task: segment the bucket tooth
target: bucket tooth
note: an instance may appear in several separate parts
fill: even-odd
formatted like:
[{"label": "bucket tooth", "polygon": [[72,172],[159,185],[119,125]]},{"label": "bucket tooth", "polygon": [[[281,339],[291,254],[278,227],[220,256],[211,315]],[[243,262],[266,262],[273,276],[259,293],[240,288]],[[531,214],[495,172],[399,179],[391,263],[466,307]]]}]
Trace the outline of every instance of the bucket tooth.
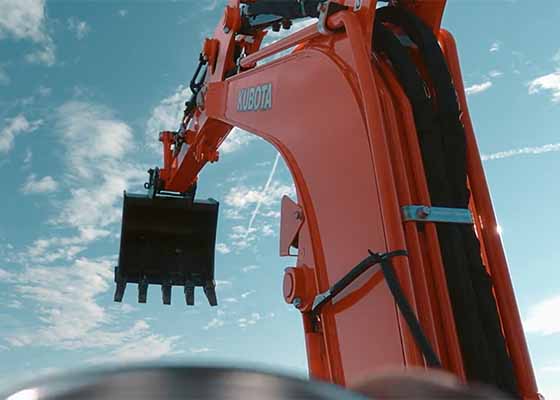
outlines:
[{"label": "bucket tooth", "polygon": [[120,281],[122,282],[116,282],[116,288],[114,296],[114,301],[117,302],[122,302],[123,296],[124,298],[124,294],[126,287],[126,282],[124,281]]},{"label": "bucket tooth", "polygon": [[204,292],[207,298],[210,305],[211,306],[217,306],[217,298],[215,289],[215,285],[214,281],[208,281],[204,287]]},{"label": "bucket tooth", "polygon": [[169,283],[164,284],[161,286],[162,294],[162,298],[163,304],[168,305],[172,304],[171,303],[171,299],[172,287],[170,281],[169,282]]},{"label": "bucket tooth", "polygon": [[116,287],[114,297],[114,301],[117,302],[122,302],[123,297],[125,292],[127,282],[120,276],[119,272],[118,267],[115,267],[115,277]]},{"label": "bucket tooth", "polygon": [[194,304],[195,287],[194,282],[190,281],[187,281],[184,287],[185,299],[187,306],[193,306]]},{"label": "bucket tooth", "polygon": [[148,283],[147,279],[144,278],[139,282],[138,287],[138,302],[141,303],[146,303],[147,301],[147,293],[149,284]]}]

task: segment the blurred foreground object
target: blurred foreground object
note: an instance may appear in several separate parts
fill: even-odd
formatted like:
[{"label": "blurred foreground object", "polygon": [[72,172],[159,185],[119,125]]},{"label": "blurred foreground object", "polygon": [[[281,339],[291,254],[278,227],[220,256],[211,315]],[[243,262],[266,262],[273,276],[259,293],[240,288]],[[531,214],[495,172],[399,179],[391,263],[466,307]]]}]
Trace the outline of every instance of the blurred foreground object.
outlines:
[{"label": "blurred foreground object", "polygon": [[455,376],[442,371],[430,370],[412,369],[403,371],[387,371],[362,380],[351,387],[355,391],[377,400],[413,399],[418,400],[450,399],[457,400],[513,400],[511,397],[488,386],[472,384],[466,385],[458,381]]},{"label": "blurred foreground object", "polygon": [[73,373],[43,380],[36,383],[31,383],[17,390],[1,396],[0,400],[157,400],[200,400],[204,399],[215,400],[275,400],[288,399],[331,400],[366,400],[362,395],[353,393],[338,386],[329,383],[308,381],[303,379],[239,368],[201,367],[138,367],[91,372]]}]

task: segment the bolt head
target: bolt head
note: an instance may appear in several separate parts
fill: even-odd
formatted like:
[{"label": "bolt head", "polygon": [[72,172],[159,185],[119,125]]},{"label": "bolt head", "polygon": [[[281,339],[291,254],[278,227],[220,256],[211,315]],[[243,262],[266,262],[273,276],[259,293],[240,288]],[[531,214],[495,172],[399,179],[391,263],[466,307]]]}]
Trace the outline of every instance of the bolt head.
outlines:
[{"label": "bolt head", "polygon": [[419,208],[417,211],[417,216],[420,218],[424,218],[428,217],[431,213],[431,208],[427,206],[426,206]]},{"label": "bolt head", "polygon": [[295,307],[299,309],[302,305],[302,301],[301,298],[298,297],[294,298],[294,299],[292,303]]}]

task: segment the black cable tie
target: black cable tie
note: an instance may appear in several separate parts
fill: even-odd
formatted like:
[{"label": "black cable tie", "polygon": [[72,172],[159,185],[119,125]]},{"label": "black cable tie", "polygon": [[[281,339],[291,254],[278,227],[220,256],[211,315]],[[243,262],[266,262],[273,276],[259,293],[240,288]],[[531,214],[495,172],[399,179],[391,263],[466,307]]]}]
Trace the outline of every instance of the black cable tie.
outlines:
[{"label": "black cable tie", "polygon": [[379,264],[385,259],[389,259],[396,256],[407,256],[407,250],[397,250],[385,253],[374,253],[370,251],[370,255],[363,260],[326,291],[316,296],[313,303],[311,313],[315,315],[319,314],[321,308],[367,270],[374,265]]},{"label": "black cable tie", "polygon": [[[429,367],[441,368],[441,363],[424,332],[411,306],[407,300],[399,283],[393,266],[391,262],[391,257],[388,257],[389,253],[379,255],[381,259],[380,266],[390,291],[400,311],[403,316],[416,343],[425,357],[426,362]],[[370,254],[377,254],[370,251],[369,249]],[[398,256],[403,254],[394,254]]]},{"label": "black cable tie", "polygon": [[384,253],[378,253],[368,250],[369,255],[326,291],[316,296],[311,311],[311,315],[316,319],[322,308],[326,304],[372,266],[379,264],[390,291],[396,303],[408,326],[415,341],[425,358],[428,367],[441,368],[441,362],[423,331],[419,322],[411,306],[408,302],[398,281],[391,259],[398,256],[408,256],[407,250],[397,250]]}]

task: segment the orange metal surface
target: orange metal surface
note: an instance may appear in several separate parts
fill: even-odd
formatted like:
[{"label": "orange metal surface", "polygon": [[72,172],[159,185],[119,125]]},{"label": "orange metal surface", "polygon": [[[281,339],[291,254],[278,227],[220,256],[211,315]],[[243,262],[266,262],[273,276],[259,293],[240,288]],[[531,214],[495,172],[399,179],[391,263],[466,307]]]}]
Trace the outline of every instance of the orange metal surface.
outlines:
[{"label": "orange metal surface", "polygon": [[[466,379],[450,300],[436,231],[434,224],[424,224],[424,233],[418,233],[420,243],[424,252],[423,256],[426,278],[432,304],[432,311],[439,310],[434,316],[438,337],[442,342],[438,345],[439,352],[443,357],[444,366],[461,378]],[[390,90],[399,114],[401,142],[404,161],[408,163],[408,173],[414,197],[408,204],[420,204],[431,205],[422,159],[411,107],[397,80],[386,63],[380,63],[380,71]],[[414,233],[410,233],[415,241]],[[408,251],[414,251],[410,246]]]},{"label": "orange metal surface", "polygon": [[516,301],[504,251],[499,233],[495,216],[472,124],[468,110],[455,40],[449,32],[441,29],[439,39],[450,70],[452,74],[462,110],[462,118],[467,135],[467,167],[471,185],[472,195],[481,220],[482,241],[489,263],[489,267],[493,280],[499,309],[507,345],[513,362],[520,392],[524,399],[538,399],[536,382]]},{"label": "orange metal surface", "polygon": [[[297,234],[298,249],[296,267],[285,272],[284,295],[289,302],[303,297],[302,317],[311,376],[348,386],[365,375],[389,366],[425,366],[424,360],[380,273],[373,268],[357,279],[321,311],[319,323],[313,323],[308,311],[314,296],[328,289],[366,256],[368,249],[378,252],[407,249],[410,257],[398,257],[393,260],[399,281],[429,340],[441,358],[445,368],[464,380],[465,376],[435,225],[427,222],[420,230],[416,223],[403,223],[399,207],[409,204],[431,204],[410,105],[389,65],[371,53],[371,35],[376,7],[376,0],[362,0],[360,6],[349,0],[336,1],[352,7],[331,15],[326,28],[339,30],[322,35],[313,25],[259,51],[264,32],[259,33],[252,44],[234,34],[239,22],[239,0],[230,0],[226,12],[205,49],[213,63],[190,127],[189,147],[183,145],[177,157],[165,152],[165,189],[183,191],[192,184],[203,166],[218,159],[217,150],[234,125],[266,139],[279,151],[290,171],[296,187],[298,202],[306,218],[299,222],[283,220],[283,255]],[[506,338],[525,399],[536,399],[536,387],[528,353],[487,188],[466,105],[455,46],[450,35],[442,30],[440,36],[458,91],[468,136],[468,169],[473,198],[472,211],[483,220],[476,228],[481,238],[485,258],[495,282],[497,298]],[[438,33],[446,0],[417,1],[403,0],[399,4],[413,11]],[[244,101],[248,89],[271,94],[266,107],[244,107],[245,101],[254,106],[256,97]],[[298,49],[290,54],[257,67],[257,62],[291,47]],[[233,55],[236,47],[244,46],[247,56],[240,61],[238,70]]]},{"label": "orange metal surface", "polygon": [[[423,263],[420,247],[418,240],[417,228],[415,223],[404,223],[407,246],[409,253],[409,262],[414,292],[417,303],[419,318],[422,327],[438,356],[444,362],[442,358],[442,349],[438,342],[434,324],[433,313],[431,306],[425,273],[426,269]],[[395,174],[394,183],[396,187],[399,199],[398,206],[417,204],[412,202],[408,179],[406,172],[399,135],[399,128],[393,102],[381,77],[377,75],[378,87],[383,106],[383,113],[392,163]]]},{"label": "orange metal surface", "polygon": [[[386,250],[386,237],[381,215],[379,190],[376,184],[367,128],[363,119],[359,100],[346,79],[345,73],[322,49],[320,42],[282,59],[228,79],[228,104],[236,104],[238,91],[270,82],[275,89],[273,105],[278,115],[291,115],[279,125],[267,112],[240,112],[234,107],[228,107],[224,118],[236,125],[260,135],[275,145],[285,158],[294,178],[298,194],[298,200],[303,209],[310,232],[310,246],[300,245],[300,251],[314,255],[306,264],[315,269],[318,291],[325,291],[366,255],[368,247],[380,251]],[[375,343],[383,343],[386,351],[393,349],[391,357],[385,358],[384,364],[402,365],[401,335],[397,324],[388,332],[390,317],[385,324],[376,324],[374,319],[367,318],[368,310],[382,313],[384,309],[395,320],[395,307],[391,297],[384,285],[379,285],[360,305],[359,309],[337,313],[327,307],[323,314],[322,327],[333,381],[343,384],[350,378],[382,365],[370,362],[378,354]],[[343,114],[348,118],[332,120],[325,115]],[[365,344],[362,339],[363,332],[368,332],[371,345]],[[311,100],[311,93],[315,99],[326,99],[321,102]],[[338,102],[328,101],[336,95]],[[303,106],[306,110],[305,114],[299,113]],[[330,195],[335,188],[337,195]],[[350,132],[353,140],[347,140]]]},{"label": "orange metal surface", "polygon": [[280,236],[280,248],[279,250],[280,256],[290,256],[290,248],[297,240],[297,236],[305,219],[303,211],[299,205],[291,200],[288,196],[283,196],[281,203],[281,213]]}]

